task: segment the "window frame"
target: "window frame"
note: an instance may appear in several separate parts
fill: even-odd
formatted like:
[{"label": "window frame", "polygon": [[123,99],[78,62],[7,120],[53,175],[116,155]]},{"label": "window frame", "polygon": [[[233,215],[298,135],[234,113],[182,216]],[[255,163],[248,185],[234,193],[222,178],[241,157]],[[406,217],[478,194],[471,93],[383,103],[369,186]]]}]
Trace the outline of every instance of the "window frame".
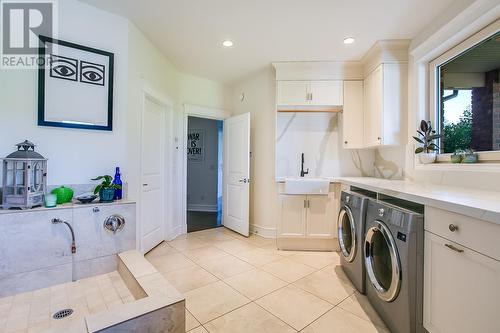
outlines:
[{"label": "window frame", "polygon": [[[472,48],[480,44],[492,36],[500,32],[500,19],[499,19],[484,28],[447,51],[437,58],[429,62],[429,103],[430,119],[434,127],[438,133],[441,133],[440,96],[439,92],[440,86],[440,78],[438,68],[448,62],[458,57]],[[500,151],[483,151],[478,153],[477,151],[479,163],[500,163]],[[451,163],[450,158],[451,153],[438,153],[437,163]]]}]

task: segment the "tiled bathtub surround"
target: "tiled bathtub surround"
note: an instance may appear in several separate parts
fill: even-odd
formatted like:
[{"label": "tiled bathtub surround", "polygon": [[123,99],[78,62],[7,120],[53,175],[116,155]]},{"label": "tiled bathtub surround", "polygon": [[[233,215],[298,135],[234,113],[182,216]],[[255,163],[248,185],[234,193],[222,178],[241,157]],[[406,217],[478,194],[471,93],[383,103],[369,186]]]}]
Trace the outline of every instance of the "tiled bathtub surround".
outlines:
[{"label": "tiled bathtub surround", "polygon": [[[0,211],[0,297],[6,296],[47,287],[58,284],[70,282],[72,278],[72,262],[74,258],[76,279],[107,273],[116,270],[117,264],[116,254],[126,250],[135,249],[136,235],[135,212],[135,203],[131,202],[124,203],[84,205],[68,205],[50,209],[41,208],[24,211]],[[104,219],[113,214],[120,214],[126,219],[126,225],[122,230],[115,234],[110,233],[103,228]],[[77,250],[76,254],[71,255],[71,236],[68,228],[63,224],[51,224],[52,218],[58,218],[68,222],[74,228]]]},{"label": "tiled bathtub surround", "polygon": [[[135,300],[118,272],[113,272],[55,286],[15,295],[0,299],[0,332],[14,332],[28,329],[29,332],[39,332],[52,327],[59,327],[68,323],[68,321],[84,323],[84,316],[115,307]],[[67,308],[72,308],[75,312],[69,317],[57,320],[52,317],[55,312]]]},{"label": "tiled bathtub surround", "polygon": [[[118,271],[34,291],[0,298],[0,333],[28,332],[33,333],[61,333],[118,332],[124,332],[179,333],[184,332],[185,321],[184,300],[183,296],[163,278],[141,254],[134,250],[118,254]],[[71,307],[75,312],[67,318],[57,320],[52,318],[54,312]],[[134,292],[139,294],[139,297],[133,297]]]}]

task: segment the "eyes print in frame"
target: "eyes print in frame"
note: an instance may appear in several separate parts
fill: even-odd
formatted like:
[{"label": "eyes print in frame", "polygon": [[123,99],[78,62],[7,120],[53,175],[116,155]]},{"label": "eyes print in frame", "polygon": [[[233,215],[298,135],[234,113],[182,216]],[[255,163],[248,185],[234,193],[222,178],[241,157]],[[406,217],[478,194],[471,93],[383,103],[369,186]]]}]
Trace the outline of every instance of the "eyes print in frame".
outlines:
[{"label": "eyes print in frame", "polygon": [[39,66],[38,73],[38,126],[46,126],[112,131],[113,115],[113,86],[114,54],[109,52],[43,36],[39,36],[41,43],[39,50],[39,57],[44,59],[45,63]]}]

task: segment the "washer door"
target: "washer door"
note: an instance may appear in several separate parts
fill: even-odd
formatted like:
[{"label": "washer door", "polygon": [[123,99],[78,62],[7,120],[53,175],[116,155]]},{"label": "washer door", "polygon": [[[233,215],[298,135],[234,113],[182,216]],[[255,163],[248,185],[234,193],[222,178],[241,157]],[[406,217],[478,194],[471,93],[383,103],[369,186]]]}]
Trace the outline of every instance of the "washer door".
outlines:
[{"label": "washer door", "polygon": [[356,247],[357,243],[355,227],[355,223],[352,212],[348,206],[343,206],[340,211],[338,218],[338,236],[339,246],[342,254],[347,262],[352,262],[356,255]]},{"label": "washer door", "polygon": [[384,223],[377,220],[376,225],[369,228],[366,233],[365,242],[365,264],[369,279],[378,294],[379,298],[387,302],[393,301],[397,296],[400,290],[401,284],[401,268],[400,259],[394,239],[390,231]]}]

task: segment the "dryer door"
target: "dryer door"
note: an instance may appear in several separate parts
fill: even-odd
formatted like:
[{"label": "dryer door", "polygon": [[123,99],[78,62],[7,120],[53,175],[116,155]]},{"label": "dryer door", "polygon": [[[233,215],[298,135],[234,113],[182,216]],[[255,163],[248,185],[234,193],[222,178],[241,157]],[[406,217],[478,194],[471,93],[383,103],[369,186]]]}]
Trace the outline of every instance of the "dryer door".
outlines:
[{"label": "dryer door", "polygon": [[379,298],[387,302],[393,301],[398,295],[401,285],[401,265],[399,256],[395,241],[388,227],[381,221],[376,220],[374,225],[367,230],[365,240],[365,264],[369,279],[376,291]]},{"label": "dryer door", "polygon": [[352,262],[356,255],[357,243],[356,234],[355,223],[351,209],[347,206],[343,206],[340,211],[337,222],[338,228],[338,236],[339,246],[342,254],[344,258],[347,262]]}]

